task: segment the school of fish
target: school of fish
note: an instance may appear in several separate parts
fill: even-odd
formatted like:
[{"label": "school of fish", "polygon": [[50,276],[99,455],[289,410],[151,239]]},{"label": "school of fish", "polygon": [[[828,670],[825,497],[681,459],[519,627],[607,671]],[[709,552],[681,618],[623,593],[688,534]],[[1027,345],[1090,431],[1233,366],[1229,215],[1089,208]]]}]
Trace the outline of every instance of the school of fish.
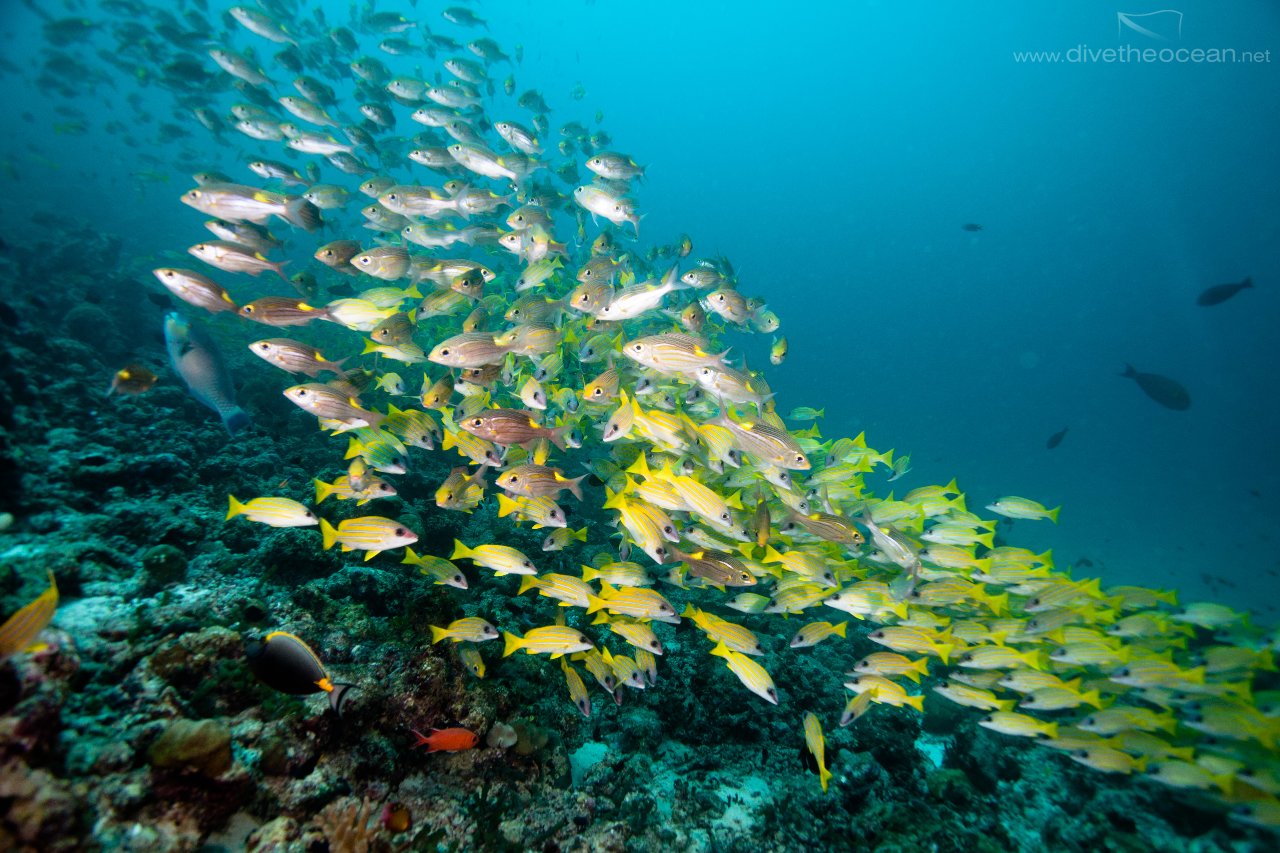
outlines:
[{"label": "school of fish", "polygon": [[[340,24],[276,0],[230,10],[240,31],[228,30],[218,47],[181,52],[222,79],[231,102],[207,101],[185,122],[254,150],[235,174],[200,173],[179,200],[204,216],[208,234],[192,234],[192,268],[157,267],[155,279],[194,313],[233,314],[264,331],[249,349],[277,371],[281,393],[334,437],[333,464],[317,466],[313,506],[280,496],[230,497],[228,516],[277,527],[317,527],[324,546],[407,564],[464,597],[468,582],[457,561],[469,561],[518,594],[547,598],[541,625],[494,626],[479,613],[433,628],[423,643],[447,643],[471,673],[484,678],[488,640],[502,640],[502,654],[542,655],[580,713],[658,683],[667,639],[680,631],[761,701],[786,706],[790,661],[821,643],[849,646],[858,663],[829,672],[829,691],[848,697],[840,726],[868,713],[921,713],[927,695],[974,709],[980,726],[1035,743],[1103,773],[1130,774],[1215,799],[1238,821],[1280,827],[1280,691],[1254,691],[1255,676],[1272,671],[1277,637],[1251,625],[1246,615],[1206,601],[1181,605],[1172,591],[1072,578],[1051,556],[996,541],[999,518],[1057,523],[1058,509],[1006,495],[975,511],[954,481],[891,493],[911,464],[856,437],[825,437],[816,424],[824,412],[806,407],[780,417],[764,372],[734,354],[742,335],[770,335],[770,362],[787,358],[779,319],[721,257],[697,257],[692,238],[645,248],[636,189],[646,169],[616,146],[601,124],[560,123],[544,94],[516,84],[523,51],[495,43],[478,11],[457,6],[421,22],[365,5]],[[416,553],[417,533],[376,507],[396,495],[460,514],[493,507],[504,521],[547,531],[541,556],[498,542],[457,541],[449,554]],[[427,453],[450,460],[451,471],[431,495],[405,495],[395,481]],[[182,378],[236,430],[246,421],[212,369]],[[827,770],[821,720],[796,707],[796,733],[814,754],[823,791],[840,778]],[[308,327],[348,329],[344,351],[307,343]],[[316,261],[290,280],[279,257],[285,243]],[[444,731],[418,741],[447,749]]]}]

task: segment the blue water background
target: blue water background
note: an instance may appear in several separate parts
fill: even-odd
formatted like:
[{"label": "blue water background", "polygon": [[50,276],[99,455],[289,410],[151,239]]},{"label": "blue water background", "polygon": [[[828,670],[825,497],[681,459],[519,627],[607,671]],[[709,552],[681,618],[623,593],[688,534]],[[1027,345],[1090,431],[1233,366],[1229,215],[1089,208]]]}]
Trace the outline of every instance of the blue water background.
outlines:
[{"label": "blue water background", "polygon": [[[616,146],[650,167],[638,192],[644,245],[692,234],[696,256],[724,254],[738,269],[743,291],[767,297],[792,345],[789,361],[767,373],[784,413],[797,404],[826,407],[825,436],[866,432],[871,445],[911,453],[915,467],[895,491],[957,477],[974,509],[1004,493],[1065,505],[1060,524],[1017,522],[1009,541],[1055,552],[1061,566],[1088,557],[1107,581],[1180,587],[1186,599],[1209,596],[1212,575],[1216,600],[1270,610],[1280,598],[1277,520],[1280,515],[1280,381],[1280,157],[1280,55],[1261,65],[1018,63],[1014,52],[1164,45],[1118,29],[1116,13],[1155,10],[1107,3],[874,3],[504,2],[476,6],[502,46],[525,45],[517,92],[536,86],[553,106],[552,126],[602,112]],[[178,252],[204,236],[200,215],[176,201],[190,180],[180,169],[162,169],[168,184],[139,177],[143,151],[173,163],[186,150],[204,165],[256,183],[242,163],[259,156],[289,159],[286,149],[230,134],[218,145],[158,87],[142,90],[144,108],[193,129],[193,140],[159,140],[154,122],[137,130],[137,147],[100,129],[105,120],[138,121],[124,99],[136,86],[90,55],[86,62],[110,74],[110,83],[79,82],[89,133],[55,135],[59,99],[35,85],[42,46],[37,16],[8,0],[0,20],[0,52],[23,71],[0,76],[8,132],[0,136],[0,236],[12,244],[51,237],[29,214],[43,210],[124,236],[141,283],[161,251]],[[1280,7],[1256,2],[1183,2],[1180,46],[1280,51]],[[1183,381],[1194,401],[1188,412],[1165,411],[1119,375],[1126,362]],[[1213,309],[1194,304],[1201,289],[1249,275],[1258,286]],[[767,338],[732,337],[753,366],[764,366]],[[362,47],[401,73],[432,62],[384,56],[363,36]],[[268,57],[278,48],[235,27],[231,41]],[[402,12],[464,38],[423,2]],[[347,3],[324,4],[330,24],[348,22]],[[438,184],[426,169],[405,167],[397,177]],[[296,264],[315,248],[309,238],[294,240]],[[1044,441],[1065,425],[1071,432],[1055,451]],[[210,100],[222,111],[236,100],[229,91]],[[419,130],[399,107],[400,134]],[[580,81],[589,94],[577,103],[567,93]],[[326,165],[324,180],[355,186]],[[101,17],[89,4],[65,13]],[[512,106],[492,113],[529,117]],[[98,35],[91,50],[114,44]]]}]

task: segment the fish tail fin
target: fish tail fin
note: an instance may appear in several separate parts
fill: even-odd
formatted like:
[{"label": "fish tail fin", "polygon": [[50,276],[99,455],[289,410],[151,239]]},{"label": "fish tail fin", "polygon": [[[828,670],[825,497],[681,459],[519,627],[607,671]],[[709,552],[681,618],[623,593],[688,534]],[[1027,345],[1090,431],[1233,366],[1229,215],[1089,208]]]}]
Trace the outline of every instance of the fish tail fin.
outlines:
[{"label": "fish tail fin", "polygon": [[1088,704],[1098,709],[1102,708],[1103,704],[1098,690],[1092,690],[1081,695],[1081,699],[1083,703]]},{"label": "fish tail fin", "polygon": [[316,231],[324,224],[320,214],[319,208],[302,196],[295,196],[288,201],[281,217],[291,224],[308,231]]},{"label": "fish tail fin", "polygon": [[563,451],[567,450],[567,444],[566,437],[573,427],[572,423],[565,423],[548,431],[547,437],[559,450]]},{"label": "fish tail fin", "polygon": [[924,694],[919,694],[921,695],[906,696],[904,700],[905,703],[913,708],[918,712],[923,713],[923,708]]},{"label": "fish tail fin", "polygon": [[314,479],[316,498],[316,503],[320,504],[336,490],[335,487],[317,478]]},{"label": "fish tail fin", "polygon": [[602,599],[594,595],[588,595],[588,602],[587,613],[589,614],[594,613],[606,607],[607,603]]},{"label": "fish tail fin", "polygon": [[238,406],[234,406],[220,414],[225,428],[229,434],[234,435],[251,425],[251,419],[247,412]]},{"label": "fish tail fin", "polygon": [[1023,658],[1024,662],[1033,669],[1039,671],[1045,671],[1048,667],[1050,663],[1050,659],[1046,653],[1042,651],[1029,651]]},{"label": "fish tail fin", "polygon": [[647,463],[646,455],[642,452],[637,457],[635,461],[626,469],[626,473],[639,475],[648,480],[652,476]]},{"label": "fish tail fin", "polygon": [[[583,496],[581,486],[582,481],[589,475],[585,474],[576,478],[570,479],[565,482],[566,487],[575,498],[582,500]],[[585,528],[583,528],[584,536],[580,541],[585,541]]]},{"label": "fish tail fin", "polygon": [[409,564],[413,565],[420,564],[421,561],[411,547],[406,547],[404,557],[401,562],[401,564]]},{"label": "fish tail fin", "polygon": [[833,773],[824,767],[820,767],[820,782],[823,792],[827,792],[830,779],[833,778]]},{"label": "fish tail fin", "polygon": [[234,495],[229,495],[229,507],[224,520],[229,520],[234,517],[247,511],[245,505],[237,500]]},{"label": "fish tail fin", "polygon": [[570,531],[570,536],[580,542],[587,542],[587,536],[588,528],[585,526],[577,531]]},{"label": "fish tail fin", "polygon": [[1017,704],[1016,700],[1011,699],[1007,700],[996,700],[997,710],[1004,712],[1009,712],[1013,711]]},{"label": "fish tail fin", "polygon": [[427,744],[431,742],[428,737],[415,729],[410,729],[411,733],[415,736],[416,741],[411,748],[416,748]]},{"label": "fish tail fin", "polygon": [[505,494],[500,494],[497,496],[498,506],[498,517],[503,518],[519,510],[519,505],[515,501]]},{"label": "fish tail fin", "polygon": [[524,639],[512,633],[503,631],[504,647],[503,657],[507,657],[519,650],[524,644]]},{"label": "fish tail fin", "polygon": [[533,575],[523,575],[516,595],[521,595],[530,590],[536,588],[537,584],[537,577]]},{"label": "fish tail fin", "polygon": [[320,527],[322,535],[323,548],[327,550],[335,544],[337,536],[337,531],[327,520],[322,518],[320,521]]},{"label": "fish tail fin", "polygon": [[834,626],[831,632],[843,638],[846,637],[846,633],[848,622],[844,621]]},{"label": "fish tail fin", "polygon": [[438,643],[449,636],[447,629],[432,625],[429,626],[432,637],[432,646]]},{"label": "fish tail fin", "polygon": [[471,558],[474,552],[459,540],[455,539],[453,552],[450,557],[451,560],[462,558]]},{"label": "fish tail fin", "polygon": [[596,569],[586,565],[582,565],[582,578],[584,582],[589,582],[600,576],[600,572]]},{"label": "fish tail fin", "polygon": [[1054,524],[1058,523],[1058,516],[1062,506],[1059,506],[1047,511],[1047,516]]},{"label": "fish tail fin", "polygon": [[336,716],[341,717],[341,710],[344,702],[350,690],[357,685],[346,683],[335,683],[329,693],[329,703]]},{"label": "fish tail fin", "polygon": [[952,648],[949,644],[933,644],[932,648],[938,655],[944,665],[948,664],[949,658]]}]

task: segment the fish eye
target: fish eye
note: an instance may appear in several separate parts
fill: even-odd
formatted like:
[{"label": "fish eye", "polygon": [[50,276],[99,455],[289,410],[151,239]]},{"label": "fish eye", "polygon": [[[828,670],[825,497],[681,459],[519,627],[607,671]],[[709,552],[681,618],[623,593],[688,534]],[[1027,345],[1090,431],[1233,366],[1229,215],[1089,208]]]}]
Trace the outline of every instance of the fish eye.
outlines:
[{"label": "fish eye", "polygon": [[401,527],[398,527],[393,531],[395,536],[399,537],[405,535],[405,529]]},{"label": "fish eye", "polygon": [[449,349],[445,349],[441,350],[441,355],[444,356],[448,356],[450,353]]}]

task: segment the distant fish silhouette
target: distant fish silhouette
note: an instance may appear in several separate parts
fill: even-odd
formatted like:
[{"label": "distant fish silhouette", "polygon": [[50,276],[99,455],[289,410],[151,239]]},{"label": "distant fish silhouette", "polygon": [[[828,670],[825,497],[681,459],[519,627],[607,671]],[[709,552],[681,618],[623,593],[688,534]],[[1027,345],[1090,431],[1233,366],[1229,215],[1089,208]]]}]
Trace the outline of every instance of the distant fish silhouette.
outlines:
[{"label": "distant fish silhouette", "polygon": [[1046,443],[1046,448],[1051,450],[1059,446],[1064,438],[1068,431],[1069,427],[1064,427],[1063,429],[1049,437]]},{"label": "distant fish silhouette", "polygon": [[1183,385],[1171,378],[1158,374],[1140,372],[1126,363],[1126,368],[1121,376],[1134,379],[1145,394],[1158,403],[1172,410],[1187,410],[1191,403],[1189,394]]},{"label": "distant fish silhouette", "polygon": [[983,230],[983,225],[976,223],[966,223],[961,226],[961,229],[967,232],[978,232]]},{"label": "distant fish silhouette", "polygon": [[1197,299],[1197,304],[1201,306],[1211,306],[1223,303],[1244,289],[1254,287],[1250,276],[1239,282],[1215,285],[1203,291]]}]

